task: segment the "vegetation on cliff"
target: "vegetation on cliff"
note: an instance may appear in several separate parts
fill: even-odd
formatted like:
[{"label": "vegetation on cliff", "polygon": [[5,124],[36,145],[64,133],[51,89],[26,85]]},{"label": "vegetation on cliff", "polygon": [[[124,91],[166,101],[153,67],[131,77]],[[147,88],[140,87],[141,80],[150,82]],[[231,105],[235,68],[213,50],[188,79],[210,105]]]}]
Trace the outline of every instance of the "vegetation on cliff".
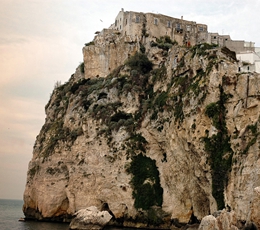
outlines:
[{"label": "vegetation on cliff", "polygon": [[[224,195],[232,167],[234,163],[234,155],[246,155],[251,147],[257,142],[258,132],[256,123],[247,126],[245,130],[248,136],[243,146],[238,146],[239,151],[235,152],[231,132],[228,128],[227,117],[228,103],[232,96],[225,90],[230,83],[227,78],[219,79],[218,73],[226,60],[215,45],[200,44],[190,48],[178,46],[176,42],[165,36],[146,44],[139,42],[140,51],[129,57],[124,63],[115,69],[106,77],[86,78],[72,75],[71,79],[63,85],[57,85],[46,107],[47,119],[37,139],[35,150],[38,154],[40,160],[33,164],[28,172],[32,181],[42,169],[44,165],[50,163],[53,155],[66,156],[72,151],[75,156],[73,167],[68,168],[62,160],[55,165],[49,165],[45,168],[45,172],[50,177],[64,174],[63,180],[70,181],[71,176],[79,166],[78,174],[82,175],[81,188],[85,186],[83,180],[91,180],[92,171],[87,173],[88,168],[87,163],[88,154],[96,155],[112,167],[117,167],[116,163],[121,161],[117,176],[113,175],[113,181],[123,173],[127,174],[124,178],[131,178],[124,185],[116,186],[122,188],[119,192],[126,192],[130,186],[133,201],[131,204],[137,213],[135,218],[131,217],[131,221],[146,223],[147,225],[160,226],[171,218],[171,213],[164,212],[165,198],[171,196],[180,200],[178,205],[185,210],[185,222],[198,220],[197,215],[206,214],[211,210],[212,195],[216,201],[218,209],[222,209],[226,206]],[[113,173],[100,170],[101,181],[106,179],[106,174]],[[79,67],[80,73],[84,75],[84,63],[80,63]],[[195,192],[189,190],[198,188],[200,194],[193,198]],[[187,193],[185,199],[179,198],[181,192]],[[91,148],[91,144],[95,145],[90,154],[86,148]],[[178,223],[178,214],[171,222]],[[146,52],[150,49],[154,49],[152,55]],[[166,173],[162,173],[164,167],[168,167]],[[186,177],[186,173],[191,171],[192,175]],[[182,191],[178,192],[180,180]],[[213,188],[206,189],[210,183]],[[85,149],[81,149],[79,145],[84,145]],[[192,163],[192,170],[188,167]],[[215,94],[210,95],[213,89]],[[204,201],[207,205],[202,206]],[[144,38],[146,32],[144,27]],[[125,218],[129,217],[124,213]],[[90,43],[86,46],[95,44]]]},{"label": "vegetation on cliff", "polygon": [[220,95],[219,97],[219,101],[210,104],[206,106],[205,112],[208,117],[212,119],[213,126],[217,129],[217,134],[213,134],[210,138],[207,131],[207,137],[204,138],[205,145],[205,149],[209,154],[209,159],[212,170],[212,196],[216,199],[219,211],[225,207],[224,194],[224,190],[227,183],[228,174],[231,170],[233,151],[230,144],[230,137],[227,130],[225,117],[226,111],[225,104],[229,97],[223,90],[223,86],[219,86]]},{"label": "vegetation on cliff", "polygon": [[131,182],[134,188],[133,194],[133,198],[136,200],[134,204],[135,208],[140,209],[147,210],[153,206],[162,206],[162,200],[163,190],[160,184],[159,172],[156,166],[156,162],[150,158],[141,154],[137,154],[139,155],[133,157],[130,165],[127,170],[130,173],[134,175]]},{"label": "vegetation on cliff", "polygon": [[[189,97],[198,97],[198,103],[203,103],[207,93],[207,89],[205,86],[207,82],[207,75],[213,67],[212,60],[217,67],[215,51],[212,56],[209,50],[214,49],[215,46],[205,44],[191,48],[191,56],[199,55],[212,57],[209,63],[210,67],[207,69],[207,73],[201,68],[197,69],[195,73],[185,65],[185,56],[182,57],[165,91],[158,90],[154,92],[154,85],[158,82],[166,80],[169,76],[167,76],[167,70],[164,64],[160,67],[153,70],[153,64],[147,57],[145,53],[137,52],[126,61],[124,66],[120,66],[115,70],[107,78],[85,79],[81,79],[76,82],[70,81],[61,86],[57,87],[55,91],[55,101],[51,101],[46,105],[46,109],[56,106],[54,117],[60,117],[42,127],[46,130],[40,142],[43,143],[47,132],[51,134],[45,146],[41,145],[40,147],[45,159],[53,153],[55,146],[62,142],[66,142],[68,146],[72,145],[78,136],[84,135],[82,130],[79,125],[72,130],[64,125],[64,116],[70,102],[77,95],[77,105],[96,120],[101,120],[103,125],[99,131],[99,135],[105,135],[109,145],[113,147],[111,136],[113,131],[117,131],[123,127],[129,134],[129,139],[124,143],[128,150],[128,157],[132,159],[132,163],[128,168],[128,172],[133,174],[132,184],[134,188],[133,196],[135,199],[135,207],[146,210],[155,205],[161,206],[162,202],[162,189],[160,186],[159,173],[156,169],[155,161],[145,156],[146,146],[142,139],[136,137],[141,137],[138,131],[144,118],[149,115],[151,120],[158,121],[159,115],[167,111],[171,114],[158,124],[158,132],[163,130],[163,123],[170,120],[172,115],[176,121],[181,123],[185,117],[183,110],[188,103]],[[223,178],[227,178],[228,168],[229,170],[232,155],[229,156],[228,160],[222,159],[226,152],[230,150],[229,139],[225,125],[225,109],[224,104],[226,99],[222,89],[219,102],[209,105],[206,109],[206,114],[213,119],[213,123],[219,131],[217,135],[204,138],[206,151],[210,154],[212,170],[213,170],[213,195],[217,200],[219,208],[223,208],[223,200],[224,182]],[[108,97],[110,89],[116,89],[118,93],[118,99],[129,92],[139,95],[139,108],[134,114],[130,113],[125,113],[122,108],[123,104],[115,98],[112,102]],[[162,37],[151,45],[167,51],[176,43],[170,40],[166,37]],[[140,165],[142,161],[141,165],[151,164],[139,172],[137,169]],[[84,72],[83,64],[80,65],[81,72]],[[151,180],[151,183],[143,183],[147,180]],[[125,75],[120,73],[124,69]],[[218,147],[223,145],[223,149]],[[146,169],[146,173],[142,171]]]}]

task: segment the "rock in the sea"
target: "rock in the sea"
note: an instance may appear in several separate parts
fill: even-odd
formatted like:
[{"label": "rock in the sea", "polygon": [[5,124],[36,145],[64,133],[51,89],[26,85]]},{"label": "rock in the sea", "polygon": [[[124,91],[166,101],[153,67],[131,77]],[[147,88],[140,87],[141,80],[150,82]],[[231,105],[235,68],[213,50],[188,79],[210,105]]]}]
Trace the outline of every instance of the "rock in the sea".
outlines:
[{"label": "rock in the sea", "polygon": [[84,230],[98,230],[103,229],[104,226],[110,221],[112,217],[108,212],[109,211],[99,211],[96,206],[92,206],[85,209],[82,209],[75,213],[75,218],[71,221],[70,225],[70,229]]},{"label": "rock in the sea", "polygon": [[214,215],[209,215],[203,218],[200,225],[198,230],[237,230],[239,229],[235,226],[237,223],[237,221],[236,216],[234,211],[228,212],[225,210],[220,211],[222,212],[217,212],[217,215],[213,216]]}]

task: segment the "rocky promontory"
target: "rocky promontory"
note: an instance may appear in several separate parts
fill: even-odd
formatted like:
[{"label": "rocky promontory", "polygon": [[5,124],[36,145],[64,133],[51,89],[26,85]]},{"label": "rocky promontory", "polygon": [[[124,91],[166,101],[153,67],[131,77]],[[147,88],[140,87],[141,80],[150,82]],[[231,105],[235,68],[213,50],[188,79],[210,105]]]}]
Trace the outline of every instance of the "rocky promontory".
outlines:
[{"label": "rocky promontory", "polygon": [[[138,39],[130,39],[119,33],[114,33],[94,40],[83,48],[84,61],[67,82],[55,88],[46,107],[46,120],[35,142],[32,159],[29,164],[23,210],[27,219],[50,221],[70,221],[75,212],[94,205],[100,210],[106,205],[113,217],[109,223],[118,226],[146,228],[181,228],[187,224],[199,224],[204,217],[223,209],[236,215],[229,224],[240,229],[252,222],[260,228],[259,184],[260,186],[259,134],[260,74],[238,72],[238,64],[234,52],[227,49],[204,43],[190,47],[182,46],[165,35],[157,38],[144,35]],[[217,219],[211,215],[213,222],[217,225]]]}]

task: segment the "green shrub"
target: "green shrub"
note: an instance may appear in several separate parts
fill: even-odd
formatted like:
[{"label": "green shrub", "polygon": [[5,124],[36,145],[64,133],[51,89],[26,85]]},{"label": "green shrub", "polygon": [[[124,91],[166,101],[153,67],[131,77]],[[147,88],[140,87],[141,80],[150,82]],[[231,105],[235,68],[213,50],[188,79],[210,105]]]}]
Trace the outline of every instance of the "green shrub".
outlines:
[{"label": "green shrub", "polygon": [[83,73],[83,75],[85,71],[84,66],[84,62],[83,62],[79,65],[81,73]]},{"label": "green shrub", "polygon": [[161,206],[163,199],[163,190],[160,184],[159,172],[156,166],[156,161],[150,158],[143,155],[144,154],[140,154],[133,157],[130,165],[127,169],[127,172],[133,175],[131,182],[133,187],[133,191],[132,195],[135,200],[134,205],[136,209],[140,209],[147,210],[153,206]]},{"label": "green shrub", "polygon": [[204,43],[202,44],[198,44],[192,47],[191,50],[193,52],[192,54],[192,58],[197,54],[199,56],[206,56],[208,54],[208,50],[214,49],[219,45],[213,44]]},{"label": "green shrub", "polygon": [[157,46],[158,48],[168,51],[172,46],[177,44],[177,42],[176,41],[172,41],[170,37],[166,35],[167,36],[165,36],[158,38],[160,39],[156,38],[156,42],[152,41],[151,43],[151,47]]},{"label": "green shrub", "polygon": [[164,105],[165,105],[168,98],[168,94],[167,92],[163,92],[157,96],[154,103],[154,106],[158,107],[160,111],[164,110],[162,109]]},{"label": "green shrub", "polygon": [[234,59],[232,60],[237,61],[236,54],[236,52],[230,50],[226,47],[222,47],[221,50],[221,52],[227,56],[229,58]]},{"label": "green shrub", "polygon": [[140,44],[140,52],[144,54],[146,50],[145,46],[141,43]]},{"label": "green shrub", "polygon": [[52,155],[53,152],[55,147],[59,144],[60,141],[65,142],[72,144],[73,144],[77,137],[83,134],[83,131],[81,127],[77,129],[73,130],[71,130],[67,127],[64,127],[64,124],[62,120],[58,120],[50,124],[49,129],[47,132],[50,134],[50,138],[49,138],[45,147],[42,152],[44,159],[51,155]]},{"label": "green shrub", "polygon": [[130,92],[132,88],[132,85],[130,83],[126,83],[123,87],[122,91],[125,92]]},{"label": "green shrub", "polygon": [[61,167],[49,167],[46,169],[46,173],[47,173],[53,176],[53,175],[58,174],[62,174],[66,176],[67,177],[69,176],[68,169],[66,165],[64,164],[62,164]]},{"label": "green shrub", "polygon": [[246,147],[243,151],[242,154],[246,154],[251,146],[255,144],[257,139],[257,136],[256,136],[252,138],[249,142]]},{"label": "green shrub", "polygon": [[69,138],[72,143],[74,143],[74,142],[77,138],[78,137],[82,135],[83,135],[83,131],[81,127],[78,128],[71,131],[70,132]]},{"label": "green shrub", "polygon": [[226,112],[225,104],[228,97],[224,92],[223,87],[219,86],[220,93],[220,97],[218,102],[212,103],[207,106],[205,112],[208,117],[212,119],[214,126],[218,129],[217,133],[208,138],[208,132],[206,137],[203,138],[206,152],[208,153],[212,170],[211,175],[212,173],[212,196],[216,199],[217,205],[219,210],[225,208],[224,197],[224,191],[226,182],[228,178],[228,174],[231,169],[232,161],[233,151],[230,144],[230,137],[227,130],[225,118]]},{"label": "green shrub", "polygon": [[28,171],[28,175],[29,174],[31,178],[33,178],[37,172],[38,172],[40,168],[39,165],[37,165],[35,166],[29,169],[31,170]]},{"label": "green shrub", "polygon": [[123,126],[124,126],[127,132],[132,133],[134,129],[134,121],[132,115],[132,114],[125,113],[121,111],[120,111],[118,112],[112,116],[111,117],[110,121],[107,124],[109,128],[111,131],[114,130],[118,131],[122,125]]},{"label": "green shrub", "polygon": [[253,136],[253,138],[251,138],[251,139],[248,143],[244,150],[243,150],[242,154],[246,154],[251,146],[252,146],[256,143],[258,135],[259,135],[259,132],[257,132],[257,123],[253,125],[248,125],[246,128],[246,130],[250,130],[251,132],[251,136]]},{"label": "green shrub", "polygon": [[147,34],[146,26],[145,22],[144,24],[143,22],[142,29],[142,36],[146,37],[150,35]]},{"label": "green shrub", "polygon": [[132,70],[136,70],[141,74],[145,74],[151,71],[153,66],[152,62],[151,62],[145,54],[138,52],[137,52],[127,60],[126,65],[130,67]]},{"label": "green shrub", "polygon": [[159,210],[152,208],[150,208],[147,212],[147,221],[149,225],[152,224],[150,225],[158,226],[164,222],[162,216],[160,212],[158,212]]},{"label": "green shrub", "polygon": [[174,106],[174,113],[175,121],[179,121],[181,123],[183,121],[184,117],[183,106],[182,95],[178,95],[180,96],[174,96],[173,99],[175,101]]},{"label": "green shrub", "polygon": [[146,146],[148,142],[146,140],[141,134],[133,134],[129,139],[128,144],[129,148],[133,151],[146,152]]},{"label": "green shrub", "polygon": [[111,80],[111,78],[115,78],[119,77],[120,72],[123,67],[123,65],[121,65],[119,66],[112,71],[108,76]]},{"label": "green shrub", "polygon": [[257,135],[257,123],[253,125],[248,125],[247,128],[248,129],[252,132],[253,135]]},{"label": "green shrub", "polygon": [[70,92],[74,94],[78,92],[77,91],[81,85],[82,87],[84,85],[91,79],[80,79],[79,81],[73,84],[70,88]]},{"label": "green shrub", "polygon": [[90,41],[92,42],[85,43],[85,47],[86,46],[94,45],[95,44],[94,41]]},{"label": "green shrub", "polygon": [[167,70],[165,66],[166,65],[162,65],[162,67],[155,69],[152,71],[152,82],[155,83],[156,81],[160,81],[164,80],[167,76]]},{"label": "green shrub", "polygon": [[213,122],[213,125],[217,128],[219,124],[218,124],[220,109],[219,102],[215,103],[210,103],[210,104],[206,106],[205,114],[210,118],[212,118]]},{"label": "green shrub", "polygon": [[81,99],[80,107],[81,105],[84,109],[86,113],[87,112],[89,108],[92,103],[92,102],[86,99],[82,100]]}]

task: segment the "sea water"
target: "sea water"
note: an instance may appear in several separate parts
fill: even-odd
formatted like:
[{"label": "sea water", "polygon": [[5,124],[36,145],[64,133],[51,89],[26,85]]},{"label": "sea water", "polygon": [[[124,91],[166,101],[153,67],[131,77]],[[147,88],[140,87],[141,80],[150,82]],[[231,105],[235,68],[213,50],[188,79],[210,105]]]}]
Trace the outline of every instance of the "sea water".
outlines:
[{"label": "sea water", "polygon": [[[22,211],[23,201],[21,200],[14,200],[0,199],[0,230],[69,230],[69,223],[52,223],[48,222],[30,221],[19,221],[20,218],[24,218],[24,215]],[[137,230],[133,228],[126,228],[106,227],[105,230]]]},{"label": "sea water", "polygon": [[68,230],[69,228],[69,224],[57,223],[40,222],[34,221],[28,221],[24,222],[18,220],[24,217],[22,210],[23,202],[22,200],[10,200],[0,199],[0,230]]}]

